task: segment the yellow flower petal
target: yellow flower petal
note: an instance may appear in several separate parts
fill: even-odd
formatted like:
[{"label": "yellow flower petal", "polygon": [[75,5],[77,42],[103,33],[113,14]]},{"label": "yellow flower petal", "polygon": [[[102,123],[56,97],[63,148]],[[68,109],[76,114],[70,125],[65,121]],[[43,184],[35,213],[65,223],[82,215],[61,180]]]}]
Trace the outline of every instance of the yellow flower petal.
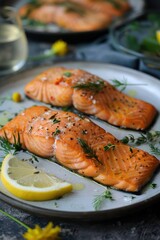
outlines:
[{"label": "yellow flower petal", "polygon": [[64,56],[68,51],[68,47],[67,43],[61,40],[56,41],[52,46],[51,49],[53,53],[57,55]]},{"label": "yellow flower petal", "polygon": [[156,33],[156,38],[159,44],[160,42],[160,30],[157,30]]},{"label": "yellow flower petal", "polygon": [[27,240],[60,240],[59,234],[61,230],[61,228],[59,226],[53,227],[53,223],[49,222],[47,226],[44,228],[40,228],[39,224],[38,226],[37,224],[34,229],[29,228],[27,232],[23,234],[23,237]]}]

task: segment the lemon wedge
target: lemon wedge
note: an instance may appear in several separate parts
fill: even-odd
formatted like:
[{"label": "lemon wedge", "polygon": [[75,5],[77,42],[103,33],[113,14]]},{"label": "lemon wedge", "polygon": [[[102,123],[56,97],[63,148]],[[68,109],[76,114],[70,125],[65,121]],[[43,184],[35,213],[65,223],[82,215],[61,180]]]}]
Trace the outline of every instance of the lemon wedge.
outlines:
[{"label": "lemon wedge", "polygon": [[16,156],[9,154],[4,158],[4,159],[2,163],[1,172],[1,179],[2,183],[7,190],[11,193],[17,197],[25,200],[36,201],[48,200],[55,199],[62,196],[67,193],[72,191],[72,185],[52,175],[48,174],[42,170],[39,169],[32,164],[27,161],[23,159],[21,160],[16,157]]}]

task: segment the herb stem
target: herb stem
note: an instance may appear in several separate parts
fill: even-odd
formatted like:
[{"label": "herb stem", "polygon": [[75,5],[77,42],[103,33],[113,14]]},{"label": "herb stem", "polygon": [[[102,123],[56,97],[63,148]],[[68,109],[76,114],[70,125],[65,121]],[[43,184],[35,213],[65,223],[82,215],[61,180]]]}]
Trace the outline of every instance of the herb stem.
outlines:
[{"label": "herb stem", "polygon": [[22,226],[28,230],[29,228],[27,225],[20,221],[16,218],[11,215],[0,209],[0,212],[4,215],[12,220]]},{"label": "herb stem", "polygon": [[42,54],[35,56],[29,58],[28,60],[30,61],[34,61],[46,59],[50,57],[53,57],[54,55],[54,53],[50,50],[46,52],[45,52]]}]

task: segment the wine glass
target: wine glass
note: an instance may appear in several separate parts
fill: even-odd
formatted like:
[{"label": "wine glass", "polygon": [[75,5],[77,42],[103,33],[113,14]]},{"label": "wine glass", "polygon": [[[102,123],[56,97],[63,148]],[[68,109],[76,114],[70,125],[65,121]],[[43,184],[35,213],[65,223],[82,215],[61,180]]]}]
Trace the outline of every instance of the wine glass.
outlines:
[{"label": "wine glass", "polygon": [[16,71],[17,71],[23,67],[27,59],[28,53],[28,46],[26,37],[24,32],[23,29],[20,18],[15,8],[7,6],[5,7],[1,7],[0,10],[0,75],[4,75],[12,73]]}]

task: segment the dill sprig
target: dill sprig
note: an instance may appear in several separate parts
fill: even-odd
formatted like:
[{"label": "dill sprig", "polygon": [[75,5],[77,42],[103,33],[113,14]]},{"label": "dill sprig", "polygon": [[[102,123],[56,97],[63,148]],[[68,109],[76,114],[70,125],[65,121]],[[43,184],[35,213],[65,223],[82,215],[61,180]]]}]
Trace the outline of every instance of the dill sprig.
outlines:
[{"label": "dill sprig", "polygon": [[22,149],[22,146],[20,142],[20,137],[19,133],[18,136],[17,140],[14,134],[13,138],[14,136],[14,143],[10,143],[7,137],[6,133],[5,132],[5,137],[0,137],[0,150],[2,150],[6,155],[9,154],[15,155],[16,153]]},{"label": "dill sprig", "polygon": [[55,133],[54,131],[53,136],[56,136],[62,132],[57,128],[56,127]]},{"label": "dill sprig", "polygon": [[59,123],[60,121],[60,120],[56,118],[57,113],[55,114],[54,115],[50,117],[50,120],[54,121],[53,122],[53,124]]},{"label": "dill sprig", "polygon": [[100,79],[95,82],[78,83],[77,84],[73,86],[73,88],[80,89],[82,89],[92,91],[97,93],[103,90],[103,89],[105,85],[104,81]]},{"label": "dill sprig", "polygon": [[104,146],[104,151],[109,151],[107,150],[113,149],[114,150],[115,149],[115,145],[111,144],[107,144],[109,145]]},{"label": "dill sprig", "polygon": [[132,83],[129,83],[125,80],[122,82],[116,79],[114,79],[112,80],[113,84],[112,84],[115,88],[119,88],[119,89],[121,92],[125,90],[127,86],[129,86],[136,85],[134,86],[141,85],[147,85],[145,84],[138,84],[134,83],[136,84]]},{"label": "dill sprig", "polygon": [[156,155],[160,155],[160,149],[152,144],[149,144],[150,149],[151,153]]},{"label": "dill sprig", "polygon": [[101,164],[103,163],[101,162],[100,162],[95,152],[86,142],[86,141],[80,138],[77,138],[78,142],[82,148],[88,158],[93,158]]},{"label": "dill sprig", "polygon": [[71,77],[72,75],[72,73],[68,71],[66,73],[65,71],[63,75],[66,77]]},{"label": "dill sprig", "polygon": [[122,139],[121,140],[122,143],[127,144],[131,143],[136,145],[140,145],[146,143],[148,144],[152,153],[156,155],[160,155],[160,149],[154,145],[157,144],[160,140],[160,131],[149,131],[145,133],[140,133],[140,136],[136,138],[131,134],[130,134],[127,136],[126,136]]},{"label": "dill sprig", "polygon": [[93,205],[95,210],[99,210],[102,204],[105,199],[114,200],[112,196],[112,193],[108,190],[104,191],[101,195],[97,195],[93,201]]}]

